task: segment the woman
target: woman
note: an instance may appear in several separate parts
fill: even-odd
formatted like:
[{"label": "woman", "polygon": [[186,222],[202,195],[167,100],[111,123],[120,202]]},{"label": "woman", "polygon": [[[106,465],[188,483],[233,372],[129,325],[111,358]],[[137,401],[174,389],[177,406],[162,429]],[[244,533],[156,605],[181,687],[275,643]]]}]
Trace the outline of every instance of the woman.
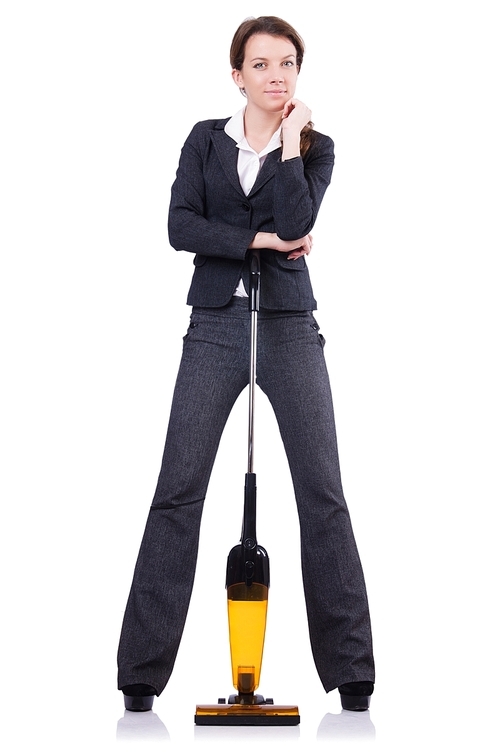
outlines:
[{"label": "woman", "polygon": [[374,672],[369,614],[363,575],[341,486],[330,387],[323,354],[323,340],[311,311],[316,308],[305,259],[312,247],[311,233],[334,163],[332,139],[312,130],[310,110],[294,96],[304,51],[302,39],[286,22],[272,16],[243,21],[233,39],[230,55],[234,81],[246,97],[246,107],[230,119],[205,121],[195,125],[184,146],[172,192],[169,220],[170,244],[176,249],[195,253],[195,270],[187,301],[193,308],[175,389],[162,465],[138,559],[124,619],[118,655],[118,684],[129,710],[149,710],[170,677],[181,638],[194,579],[200,522],[205,495],[222,431],[236,399],[248,383],[250,317],[248,312],[249,258],[253,249],[260,249],[261,271],[257,380],[274,408],[291,470],[301,529],[302,570],[312,649],[319,676],[327,692],[339,687],[344,708],[366,710],[373,690]]}]

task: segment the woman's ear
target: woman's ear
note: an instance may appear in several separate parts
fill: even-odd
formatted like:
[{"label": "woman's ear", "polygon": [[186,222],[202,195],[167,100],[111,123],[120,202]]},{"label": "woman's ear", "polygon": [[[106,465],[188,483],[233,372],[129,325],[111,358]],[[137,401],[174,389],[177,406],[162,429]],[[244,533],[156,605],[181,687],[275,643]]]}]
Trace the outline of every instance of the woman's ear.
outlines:
[{"label": "woman's ear", "polygon": [[235,83],[240,89],[243,88],[243,81],[241,73],[241,71],[237,69],[233,69],[232,72],[232,76],[233,80]]}]

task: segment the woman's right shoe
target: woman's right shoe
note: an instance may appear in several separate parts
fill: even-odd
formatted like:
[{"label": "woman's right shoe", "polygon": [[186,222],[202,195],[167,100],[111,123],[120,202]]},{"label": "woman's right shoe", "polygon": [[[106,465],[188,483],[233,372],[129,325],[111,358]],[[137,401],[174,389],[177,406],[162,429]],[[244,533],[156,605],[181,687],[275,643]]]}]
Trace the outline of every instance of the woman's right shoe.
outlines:
[{"label": "woman's right shoe", "polygon": [[154,698],[156,694],[156,690],[152,686],[144,684],[135,684],[133,685],[128,685],[122,688],[122,691],[124,695],[124,701],[126,710],[137,712],[144,712],[152,710]]},{"label": "woman's right shoe", "polygon": [[374,684],[371,682],[354,682],[339,686],[339,691],[341,699],[342,708],[345,710],[356,711],[365,711],[369,709],[370,699],[374,689]]}]

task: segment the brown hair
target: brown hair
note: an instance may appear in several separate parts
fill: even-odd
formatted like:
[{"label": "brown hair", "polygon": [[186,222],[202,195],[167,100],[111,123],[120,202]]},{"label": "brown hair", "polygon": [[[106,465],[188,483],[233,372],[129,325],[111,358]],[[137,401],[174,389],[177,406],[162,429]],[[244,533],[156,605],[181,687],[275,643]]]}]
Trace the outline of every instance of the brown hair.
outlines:
[{"label": "brown hair", "polygon": [[[276,16],[262,16],[257,18],[248,18],[240,24],[232,40],[230,51],[230,62],[232,69],[242,70],[245,54],[246,45],[251,36],[258,34],[264,34],[289,39],[296,49],[296,58],[298,70],[300,71],[305,50],[304,41],[291,25]],[[301,155],[304,156],[311,144],[313,131],[313,125],[310,121],[303,129],[301,133],[300,148]]]}]

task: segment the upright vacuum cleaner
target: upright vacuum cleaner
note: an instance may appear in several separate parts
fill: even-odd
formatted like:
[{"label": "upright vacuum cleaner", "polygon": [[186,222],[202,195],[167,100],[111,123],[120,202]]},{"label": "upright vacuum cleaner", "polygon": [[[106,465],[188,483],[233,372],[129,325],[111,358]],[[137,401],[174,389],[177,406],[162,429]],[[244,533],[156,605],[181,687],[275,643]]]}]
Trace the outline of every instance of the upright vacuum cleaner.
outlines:
[{"label": "upright vacuum cleaner", "polygon": [[219,698],[217,705],[200,705],[196,707],[195,721],[197,725],[233,726],[238,725],[268,725],[273,726],[296,725],[300,723],[298,707],[275,705],[272,699],[255,694],[260,678],[266,624],[269,581],[269,559],[266,550],[256,542],[256,476],[253,471],[253,455],[254,403],[256,375],[257,318],[259,309],[260,267],[259,252],[253,251],[251,261],[250,290],[249,303],[251,322],[251,338],[249,392],[248,469],[245,477],[244,508],[241,542],[230,550],[227,563],[226,580],[233,685],[238,692],[227,699]]}]

